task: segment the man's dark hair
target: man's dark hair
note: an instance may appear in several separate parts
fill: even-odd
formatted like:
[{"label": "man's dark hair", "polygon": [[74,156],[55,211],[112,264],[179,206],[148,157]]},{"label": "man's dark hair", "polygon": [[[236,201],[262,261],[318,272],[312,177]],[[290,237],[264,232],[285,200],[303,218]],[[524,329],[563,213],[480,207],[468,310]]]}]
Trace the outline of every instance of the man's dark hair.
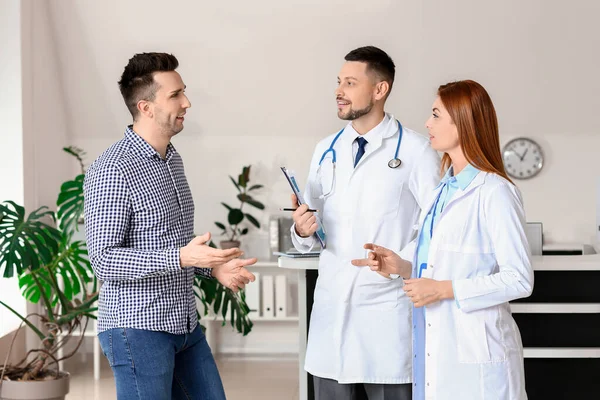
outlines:
[{"label": "man's dark hair", "polygon": [[373,73],[380,80],[388,82],[391,91],[393,85],[395,74],[395,64],[388,54],[379,48],[372,46],[365,46],[353,50],[345,56],[345,60],[348,61],[362,62],[367,64],[367,72]]},{"label": "man's dark hair", "polygon": [[135,121],[138,115],[137,103],[141,100],[153,101],[157,90],[158,86],[154,80],[154,73],[161,72],[173,71],[178,67],[179,63],[176,57],[171,54],[153,52],[136,54],[130,59],[122,74],[121,79],[118,84],[126,105]]}]

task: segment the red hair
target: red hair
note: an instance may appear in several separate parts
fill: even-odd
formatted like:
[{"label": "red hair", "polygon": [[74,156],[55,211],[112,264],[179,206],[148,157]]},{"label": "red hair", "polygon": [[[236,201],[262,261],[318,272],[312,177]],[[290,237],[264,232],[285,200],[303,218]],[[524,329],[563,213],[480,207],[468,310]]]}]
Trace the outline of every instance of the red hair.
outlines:
[{"label": "red hair", "polygon": [[[479,83],[471,80],[464,80],[449,83],[438,87],[438,95],[448,112],[458,131],[459,143],[468,162],[479,170],[497,174],[512,182],[506,173],[501,156],[497,118],[494,106],[488,93]],[[442,174],[451,166],[450,156],[446,153],[442,158],[441,164]]]}]

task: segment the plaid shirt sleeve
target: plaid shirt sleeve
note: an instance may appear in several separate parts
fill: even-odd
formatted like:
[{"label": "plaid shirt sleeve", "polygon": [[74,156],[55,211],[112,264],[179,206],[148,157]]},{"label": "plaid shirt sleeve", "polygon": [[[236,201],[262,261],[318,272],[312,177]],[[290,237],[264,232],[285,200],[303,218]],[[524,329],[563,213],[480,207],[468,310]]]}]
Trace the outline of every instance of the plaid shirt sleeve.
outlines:
[{"label": "plaid shirt sleeve", "polygon": [[194,269],[195,275],[200,276],[207,278],[213,279],[214,278],[212,274],[212,269],[208,268],[204,268],[194,267]]},{"label": "plaid shirt sleeve", "polygon": [[[103,281],[135,280],[169,273],[180,269],[179,248],[173,248],[162,250],[141,250],[122,246],[132,211],[128,187],[123,175],[116,167],[105,165],[93,171],[88,171],[84,182],[85,222],[87,242],[91,264],[98,278]],[[210,276],[210,270],[202,274]]]}]

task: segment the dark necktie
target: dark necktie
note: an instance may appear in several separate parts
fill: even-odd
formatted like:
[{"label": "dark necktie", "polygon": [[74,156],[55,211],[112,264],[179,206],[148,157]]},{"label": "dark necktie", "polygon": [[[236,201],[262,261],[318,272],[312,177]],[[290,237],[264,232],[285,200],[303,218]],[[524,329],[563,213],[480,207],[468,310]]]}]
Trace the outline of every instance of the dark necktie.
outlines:
[{"label": "dark necktie", "polygon": [[359,147],[355,158],[354,165],[355,168],[359,161],[361,159],[365,152],[365,147],[368,142],[367,141],[367,140],[362,137],[358,137],[355,142],[357,142]]}]

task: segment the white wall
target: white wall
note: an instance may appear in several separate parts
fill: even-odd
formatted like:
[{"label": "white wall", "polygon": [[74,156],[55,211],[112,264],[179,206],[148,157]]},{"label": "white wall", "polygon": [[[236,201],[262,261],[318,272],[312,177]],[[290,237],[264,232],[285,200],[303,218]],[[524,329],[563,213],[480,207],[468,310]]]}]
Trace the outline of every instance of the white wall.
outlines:
[{"label": "white wall", "polygon": [[196,201],[196,231],[216,230],[212,222],[226,217],[219,201],[233,201],[235,192],[226,175],[237,175],[243,165],[254,164],[253,181],[268,186],[259,198],[267,204],[268,212],[254,214],[266,225],[269,214],[288,203],[288,189],[277,167],[287,165],[305,176],[313,148],[318,139],[344,126],[336,117],[333,91],[344,54],[358,46],[372,44],[385,49],[397,63],[397,80],[387,108],[409,127],[422,131],[438,85],[450,80],[469,78],[477,80],[488,89],[497,107],[503,144],[516,136],[529,136],[541,142],[548,162],[539,177],[521,183],[529,221],[543,221],[547,242],[591,242],[595,237],[595,190],[600,174],[596,162],[600,141],[600,119],[596,118],[600,88],[598,76],[600,36],[596,19],[600,12],[600,1],[574,0],[570,2],[509,0],[498,2],[430,0],[426,2],[391,0],[280,1],[274,0],[211,2],[142,0],[92,2],[83,0],[53,0],[32,3],[31,100],[31,130],[37,134],[34,147],[37,200],[42,205],[54,201],[58,183],[77,171],[59,152],[64,144],[75,144],[87,150],[90,162],[119,137],[130,120],[116,84],[128,59],[136,52],[163,51],[175,53],[193,105],[186,118],[186,129],[173,141],[186,161],[186,170]]},{"label": "white wall", "polygon": [[[0,188],[0,202],[9,199],[23,205],[24,197],[23,132],[21,77],[21,17],[20,2],[15,0],[0,0],[0,60],[0,89],[0,148],[2,152],[0,159],[0,174],[2,181]],[[0,299],[7,303],[19,313],[25,313],[26,305],[19,293],[17,278],[7,279],[0,276]],[[0,305],[0,338],[18,327],[20,320],[9,311]]]},{"label": "white wall", "polygon": [[[56,58],[56,52],[52,21],[48,17],[47,3],[33,0],[0,0],[0,88],[0,147],[3,151],[0,160],[0,174],[2,181],[0,188],[0,201],[10,199],[25,207],[27,213],[43,205],[54,209],[61,182],[74,176],[74,163],[60,149],[70,143],[62,116],[65,102],[60,92],[61,87]],[[27,303],[21,296],[16,279],[9,280],[0,278],[0,298],[22,314],[36,311],[35,306]],[[16,328],[20,321],[0,307],[0,337]],[[35,345],[35,337],[27,335],[28,348]],[[0,346],[0,357],[4,358],[5,347]]]},{"label": "white wall", "polygon": [[[120,97],[116,83],[128,58],[138,51],[170,51],[180,58],[180,69],[193,105],[186,120],[186,129],[174,140],[186,162],[187,173],[197,202],[196,231],[212,230],[215,216],[226,217],[219,201],[233,198],[234,192],[226,175],[235,174],[248,162],[256,166],[255,179],[271,187],[261,198],[269,203],[269,213],[287,202],[288,191],[276,167],[283,165],[291,166],[304,176],[316,140],[343,125],[336,119],[333,92],[338,71],[346,52],[360,45],[375,44],[388,51],[397,63],[397,80],[388,107],[407,126],[424,132],[423,124],[438,85],[454,79],[473,78],[484,84],[494,99],[499,116],[503,143],[516,136],[528,135],[542,143],[549,162],[537,178],[519,184],[523,191],[529,220],[543,222],[547,240],[590,242],[595,236],[595,183],[599,175],[594,161],[600,144],[600,119],[594,118],[600,86],[598,75],[600,38],[595,18],[600,12],[600,3],[594,0],[576,0],[571,2],[523,1],[483,2],[473,0],[454,2],[440,0],[424,2],[376,0],[366,3],[362,1],[234,1],[218,3],[182,1],[167,3],[157,0],[119,2],[115,0],[100,2],[57,0],[49,2],[48,17],[56,34],[52,49],[58,58],[57,80],[65,107],[65,127],[70,141],[88,150],[90,161],[121,136],[130,119]],[[36,72],[45,72],[43,63]]]},{"label": "white wall", "polygon": [[62,64],[64,60],[59,59],[59,43],[55,33],[56,27],[47,1],[22,0],[23,15],[23,96],[24,106],[23,110],[24,146],[26,158],[25,167],[26,194],[25,203],[29,211],[40,206],[47,206],[55,211],[57,198],[62,182],[72,179],[79,173],[76,161],[70,156],[63,152],[62,148],[72,143],[67,124],[66,111],[67,103],[64,92],[65,80],[69,78],[63,74]]}]

